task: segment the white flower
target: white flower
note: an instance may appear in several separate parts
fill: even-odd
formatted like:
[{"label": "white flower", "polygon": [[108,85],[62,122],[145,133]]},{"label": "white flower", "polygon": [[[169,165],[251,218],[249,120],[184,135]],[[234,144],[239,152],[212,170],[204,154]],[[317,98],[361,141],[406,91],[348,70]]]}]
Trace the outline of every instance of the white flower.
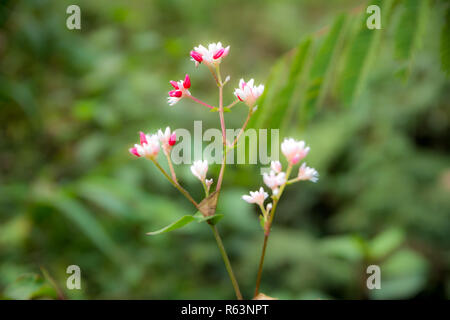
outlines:
[{"label": "white flower", "polygon": [[172,106],[173,105],[175,104],[180,100],[187,95],[190,95],[189,89],[191,85],[190,77],[187,73],[184,80],[179,80],[178,82],[171,80],[170,83],[173,86],[174,90],[169,91],[168,104]]},{"label": "white flower", "polygon": [[160,129],[159,129],[157,134],[163,149],[166,154],[168,154],[168,153],[172,147],[176,142],[176,134],[174,131],[172,134],[170,127],[166,127],[165,131],[164,132]]},{"label": "white flower", "polygon": [[268,216],[271,210],[273,205],[271,204],[273,203],[268,203],[266,207],[266,212]]},{"label": "white flower", "polygon": [[160,145],[158,136],[156,134],[152,135],[147,135],[142,132],[140,132],[140,144],[135,144],[135,146],[134,147],[129,149],[129,152],[134,155],[138,157],[146,157],[154,159],[158,154],[160,149]]},{"label": "white flower", "polygon": [[216,66],[221,63],[222,58],[226,57],[229,52],[230,46],[224,48],[220,42],[216,43],[212,43],[208,45],[208,48],[203,47],[205,46],[199,45],[198,47],[194,47],[194,50],[190,52],[191,60],[194,61],[197,67],[202,62],[207,65],[212,65]]},{"label": "white flower", "polygon": [[316,181],[317,183],[319,175],[318,172],[313,168],[307,167],[305,162],[299,167],[298,178],[300,180],[309,180],[315,183]]},{"label": "white flower", "polygon": [[208,164],[207,160],[201,161],[203,160],[196,160],[198,161],[194,161],[192,167],[191,165],[191,170],[192,174],[196,177],[202,182],[203,182],[206,180],[206,176],[208,169]]},{"label": "white flower", "polygon": [[268,197],[268,193],[266,193],[262,187],[259,190],[254,192],[250,191],[250,196],[248,195],[244,195],[243,194],[242,199],[249,203],[254,203],[262,206],[264,202],[264,200]]},{"label": "white flower", "polygon": [[271,168],[274,172],[279,173],[280,173],[282,169],[282,165],[281,165],[280,161],[271,161]]},{"label": "white flower", "polygon": [[205,183],[207,190],[208,193],[210,189],[212,184],[213,184],[213,179],[207,179],[206,178]]},{"label": "white flower", "polygon": [[305,147],[305,142],[303,141],[297,141],[291,138],[288,139],[286,138],[281,145],[281,150],[282,152],[285,156],[288,162],[292,165],[297,163],[307,155],[310,149],[309,147]]},{"label": "white flower", "polygon": [[264,90],[264,85],[254,86],[254,79],[252,79],[246,83],[244,79],[240,79],[239,86],[239,88],[236,88],[234,92],[235,96],[241,101],[245,102],[249,107],[253,107],[257,99],[257,98],[261,96]]},{"label": "white flower", "polygon": [[263,176],[263,180],[266,185],[271,189],[273,193],[275,196],[278,192],[278,187],[286,183],[286,175],[283,171],[277,174],[272,170],[271,169],[270,174],[264,173]]}]

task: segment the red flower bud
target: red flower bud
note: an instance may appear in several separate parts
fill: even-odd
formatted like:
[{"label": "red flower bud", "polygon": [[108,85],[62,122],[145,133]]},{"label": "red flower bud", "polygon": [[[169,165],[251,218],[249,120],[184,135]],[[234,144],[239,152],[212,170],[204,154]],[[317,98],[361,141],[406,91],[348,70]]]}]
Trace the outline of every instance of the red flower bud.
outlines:
[{"label": "red flower bud", "polygon": [[143,132],[139,132],[140,138],[140,144],[143,145],[144,143],[147,144],[147,141],[146,136]]},{"label": "red flower bud", "polygon": [[193,59],[198,62],[201,63],[203,59],[201,54],[200,53],[195,51],[191,51],[190,54]]},{"label": "red flower bud", "polygon": [[174,88],[175,89],[177,89],[178,91],[179,87],[176,81],[171,80],[170,83]]},{"label": "red flower bud", "polygon": [[188,74],[187,73],[183,82],[183,87],[186,89],[190,88],[191,84],[190,78]]},{"label": "red flower bud", "polygon": [[226,49],[222,48],[221,49],[217,51],[217,52],[213,57],[214,59],[218,59],[219,58],[224,54],[225,50]]},{"label": "red flower bud", "polygon": [[171,146],[175,145],[176,141],[176,133],[174,133],[176,132],[172,133],[169,139],[168,144]]},{"label": "red flower bud", "polygon": [[169,96],[171,97],[175,97],[180,98],[182,96],[182,92],[179,90],[173,90],[169,92]]},{"label": "red flower bud", "polygon": [[135,148],[130,148],[129,151],[130,153],[138,157],[141,157],[137,151],[138,150],[134,147]]}]

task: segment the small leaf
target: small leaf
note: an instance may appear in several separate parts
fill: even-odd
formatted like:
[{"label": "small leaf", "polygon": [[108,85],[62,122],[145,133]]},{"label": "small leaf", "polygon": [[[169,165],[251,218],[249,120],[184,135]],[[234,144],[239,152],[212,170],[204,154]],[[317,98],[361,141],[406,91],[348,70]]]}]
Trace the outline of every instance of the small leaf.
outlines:
[{"label": "small leaf", "polygon": [[215,214],[211,216],[204,217],[200,211],[198,211],[195,215],[194,213],[194,217],[198,223],[208,221],[213,225],[217,224],[223,217],[225,215],[221,214]]},{"label": "small leaf", "polygon": [[185,215],[178,220],[174,222],[163,228],[153,232],[148,232],[147,235],[155,235],[172,231],[180,228],[190,223],[196,219],[194,216],[190,215]]},{"label": "small leaf", "polygon": [[198,209],[205,217],[209,216],[213,216],[215,214],[218,197],[219,193],[215,190],[214,192],[200,202]]},{"label": "small leaf", "polygon": [[265,216],[259,215],[260,224],[263,230],[264,230],[266,221],[264,217]]}]

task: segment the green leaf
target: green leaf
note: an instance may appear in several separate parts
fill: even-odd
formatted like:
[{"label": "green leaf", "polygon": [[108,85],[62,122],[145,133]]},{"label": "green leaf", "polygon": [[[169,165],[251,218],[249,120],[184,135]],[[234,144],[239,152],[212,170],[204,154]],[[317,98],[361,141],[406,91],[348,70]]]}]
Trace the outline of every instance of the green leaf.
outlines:
[{"label": "green leaf", "polygon": [[448,6],[446,12],[444,25],[441,32],[440,48],[441,56],[441,66],[443,71],[448,75],[450,75],[450,6]]},{"label": "green leaf", "polygon": [[204,217],[199,211],[192,215],[186,215],[182,217],[176,221],[170,224],[163,228],[153,232],[148,232],[147,235],[157,235],[163,233],[169,232],[183,227],[188,224],[194,221],[196,221],[200,223],[202,222],[209,221],[214,225],[218,223],[223,217],[223,214],[217,214],[210,216]]},{"label": "green leaf", "polygon": [[326,79],[331,73],[335,66],[336,62],[333,63],[334,58],[339,50],[340,44],[340,40],[345,30],[346,15],[339,15],[336,19],[327,36],[320,47],[315,57],[310,70],[308,80],[309,84],[305,94],[304,104],[302,107],[301,115],[310,118],[311,114],[315,108],[320,102],[325,94],[324,86]]},{"label": "green leaf", "polygon": [[395,54],[396,58],[407,62],[407,64],[404,68],[400,70],[400,74],[404,75],[404,77],[408,77],[411,67],[413,54],[416,49],[420,47],[420,43],[428,16],[429,2],[428,0],[409,0],[403,2],[403,11],[401,15],[394,35],[395,41]]},{"label": "green leaf", "polygon": [[411,58],[414,50],[418,46],[420,37],[424,28],[424,24],[426,21],[427,16],[428,0],[409,0],[404,2],[403,11],[400,17],[395,33],[395,53],[397,58],[401,60],[407,60]]},{"label": "green leaf", "polygon": [[312,42],[312,38],[308,38],[301,42],[298,47],[289,67],[289,73],[288,78],[285,84],[277,94],[276,93],[277,98],[274,102],[273,106],[270,109],[270,116],[265,126],[263,127],[272,128],[280,128],[285,121],[290,118],[289,115],[288,109],[298,83],[298,79],[304,69],[306,59],[309,55]]},{"label": "green leaf", "polygon": [[[365,86],[367,81],[369,71],[373,63],[375,55],[377,51],[383,30],[384,29],[372,29],[367,28],[366,21],[367,17],[364,10],[357,21],[357,28],[355,36],[350,42],[344,63],[343,70],[339,78],[338,86],[338,90],[341,100],[348,106],[353,105]],[[392,7],[392,0],[387,0],[383,1],[379,0],[370,3],[380,6],[381,10],[381,15],[382,26],[388,25],[387,18]]]},{"label": "green leaf", "polygon": [[170,224],[163,228],[153,232],[148,232],[147,235],[157,235],[163,233],[169,232],[180,228],[196,220],[196,218],[192,215],[185,215],[176,221]]},{"label": "green leaf", "polygon": [[264,232],[266,220],[263,215],[259,215],[260,225]]},{"label": "green leaf", "polygon": [[372,299],[406,299],[412,297],[422,290],[426,283],[427,277],[429,270],[429,263],[424,257],[412,250],[406,249],[397,252],[379,266],[382,270],[381,281],[381,290],[371,290],[370,294]]},{"label": "green leaf", "polygon": [[400,246],[404,240],[404,233],[399,229],[389,229],[376,236],[369,244],[369,253],[372,259],[380,259],[384,257],[391,252]]},{"label": "green leaf", "polygon": [[335,236],[326,238],[321,242],[320,246],[320,250],[323,254],[334,257],[356,262],[362,261],[364,254],[362,248],[358,239],[352,236]]},{"label": "green leaf", "polygon": [[124,216],[129,210],[127,205],[119,195],[113,191],[113,186],[109,185],[103,185],[94,181],[83,181],[78,185],[76,186],[76,190],[77,194],[104,209],[110,213],[116,214],[120,216]]},{"label": "green leaf", "polygon": [[225,215],[221,214],[215,214],[211,216],[204,217],[200,211],[198,211],[195,215],[194,213],[194,217],[198,223],[204,222],[206,221],[210,221],[210,223],[214,225],[218,223],[223,217]]},{"label": "green leaf", "polygon": [[10,299],[21,300],[41,298],[50,298],[54,299],[58,297],[56,292],[45,279],[36,274],[24,274],[15,281],[5,288],[4,293],[5,296]]},{"label": "green leaf", "polygon": [[277,60],[275,64],[272,68],[270,72],[269,76],[265,84],[265,89],[262,95],[257,103],[258,105],[258,110],[251,118],[247,127],[250,128],[261,128],[264,121],[268,118],[270,111],[270,105],[273,99],[276,94],[277,90],[282,82],[284,72],[286,68],[286,57],[284,56]]},{"label": "green leaf", "polygon": [[66,195],[63,194],[58,197],[52,198],[50,202],[55,207],[61,211],[64,215],[82,230],[87,237],[101,250],[112,259],[116,261],[120,260],[118,249],[114,243],[104,230],[102,226],[99,222],[82,204],[82,203]]}]

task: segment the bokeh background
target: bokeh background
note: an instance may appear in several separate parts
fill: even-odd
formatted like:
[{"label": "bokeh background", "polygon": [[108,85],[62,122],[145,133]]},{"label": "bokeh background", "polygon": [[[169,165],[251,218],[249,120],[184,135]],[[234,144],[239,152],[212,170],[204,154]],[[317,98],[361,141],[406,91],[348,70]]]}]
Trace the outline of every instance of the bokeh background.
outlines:
[{"label": "bokeh background", "polygon": [[[126,150],[137,141],[138,130],[149,132],[169,125],[173,128],[192,128],[194,120],[203,120],[203,128],[219,127],[218,115],[185,100],[171,108],[166,104],[168,81],[182,79],[185,73],[190,73],[195,95],[214,104],[218,96],[207,68],[195,68],[188,55],[193,46],[219,41],[231,47],[230,55],[223,61],[222,70],[232,78],[225,92],[225,101],[232,101],[232,91],[241,76],[265,83],[274,64],[309,35],[320,42],[337,16],[364,14],[366,1],[304,0],[192,1],[188,0],[110,1],[3,0],[0,4],[0,297],[6,299],[52,298],[85,299],[232,299],[234,295],[210,229],[196,222],[174,232],[151,237],[145,235],[195,210],[148,162],[133,158]],[[269,243],[261,291],[281,299],[368,299],[450,298],[450,89],[450,84],[440,66],[449,33],[443,31],[448,2],[431,0],[420,41],[414,41],[415,53],[401,61],[390,40],[397,36],[388,22],[382,27],[386,32],[357,102],[348,107],[334,90],[321,99],[321,108],[313,114],[283,128],[282,134],[306,140],[312,149],[307,162],[321,173],[319,183],[301,183],[288,188],[281,203]],[[234,165],[228,167],[218,211],[226,215],[218,225],[245,297],[252,297],[263,236],[255,208],[240,200],[241,195],[262,185],[258,166]],[[199,200],[203,189],[190,173],[188,164],[176,167],[182,184]],[[371,264],[381,265],[382,289],[370,291],[366,288],[366,267]],[[82,273],[82,290],[66,290],[67,265],[79,265]],[[66,29],[66,7],[77,3],[81,9],[81,30]],[[226,114],[228,127],[239,128],[247,112],[243,105]],[[220,166],[212,166],[209,172],[216,177]],[[282,91],[272,101],[283,101]],[[401,10],[389,21],[398,21]],[[270,109],[266,102],[261,114]],[[302,104],[292,103],[295,110]]]}]

